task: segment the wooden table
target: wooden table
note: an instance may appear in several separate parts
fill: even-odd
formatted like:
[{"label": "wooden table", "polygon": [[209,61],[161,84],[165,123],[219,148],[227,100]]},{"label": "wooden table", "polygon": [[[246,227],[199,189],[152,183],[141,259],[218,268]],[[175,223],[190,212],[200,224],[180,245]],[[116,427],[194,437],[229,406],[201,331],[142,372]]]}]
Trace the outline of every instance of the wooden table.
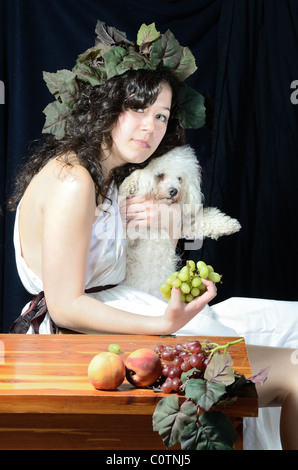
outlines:
[{"label": "wooden table", "polygon": [[[87,372],[88,365],[93,356],[102,351],[107,351],[108,345],[114,343],[121,345],[123,360],[130,352],[143,347],[153,348],[157,343],[170,344],[190,340],[190,337],[158,337],[126,335],[8,335],[2,334],[0,338],[0,449],[64,449],[165,450],[162,440],[158,433],[152,431],[152,416],[158,401],[166,395],[146,389],[136,389],[125,380],[117,391],[100,391],[93,388],[88,379]],[[235,447],[241,449],[242,419],[246,416],[257,416],[258,412],[256,392],[254,386],[249,386],[242,396],[227,411],[241,437]],[[252,375],[245,344],[242,342],[229,348],[236,370],[248,377]],[[210,338],[220,345],[236,338],[219,338]],[[206,338],[194,337],[202,341]]]}]

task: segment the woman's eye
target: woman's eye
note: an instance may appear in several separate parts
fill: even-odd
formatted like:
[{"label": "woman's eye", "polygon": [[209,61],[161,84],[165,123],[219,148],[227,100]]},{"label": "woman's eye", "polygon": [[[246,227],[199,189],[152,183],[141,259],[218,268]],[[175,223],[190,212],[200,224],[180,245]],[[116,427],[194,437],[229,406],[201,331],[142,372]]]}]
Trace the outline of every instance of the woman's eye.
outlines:
[{"label": "woman's eye", "polygon": [[167,122],[168,118],[164,115],[160,114],[158,114],[157,113],[156,118],[162,122]]}]

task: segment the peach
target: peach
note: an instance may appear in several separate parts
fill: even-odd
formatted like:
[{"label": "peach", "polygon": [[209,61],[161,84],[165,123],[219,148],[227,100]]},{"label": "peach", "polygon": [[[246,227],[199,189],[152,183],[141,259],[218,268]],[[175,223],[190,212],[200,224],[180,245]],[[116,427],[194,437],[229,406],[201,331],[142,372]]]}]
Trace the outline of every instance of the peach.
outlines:
[{"label": "peach", "polygon": [[143,348],[135,351],[130,354],[125,361],[126,373],[126,379],[133,385],[140,388],[152,385],[161,376],[162,370],[161,362],[159,356],[152,350],[147,348]]},{"label": "peach", "polygon": [[94,387],[94,388],[102,390],[115,390],[121,385],[124,380],[126,372],[125,366],[123,360],[117,354],[110,352],[102,352],[93,357],[89,364],[88,369],[88,376],[89,380]]}]

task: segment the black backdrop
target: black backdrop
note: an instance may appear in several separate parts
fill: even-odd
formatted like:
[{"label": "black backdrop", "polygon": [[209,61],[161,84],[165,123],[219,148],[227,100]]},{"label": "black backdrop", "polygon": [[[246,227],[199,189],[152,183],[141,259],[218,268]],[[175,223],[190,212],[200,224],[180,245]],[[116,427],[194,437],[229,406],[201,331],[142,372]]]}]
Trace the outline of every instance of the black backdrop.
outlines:
[{"label": "black backdrop", "polygon": [[[196,149],[203,168],[203,188],[206,205],[212,205],[239,219],[243,227],[240,233],[216,241],[206,240],[201,250],[184,253],[185,257],[205,259],[224,275],[224,284],[220,286],[216,302],[232,296],[244,296],[288,300],[297,300],[297,238],[294,230],[296,226],[298,158],[298,105],[291,101],[291,83],[298,78],[298,0],[163,0],[144,2],[132,0],[0,0],[0,79],[5,88],[5,103],[0,105],[0,203],[4,202],[10,192],[13,175],[26,155],[29,143],[40,135],[44,120],[42,110],[52,99],[42,79],[42,70],[53,72],[59,69],[72,67],[78,54],[93,45],[95,24],[98,19],[127,33],[129,39],[134,39],[141,23],[154,23],[161,32],[171,29],[181,44],[190,46],[197,60],[198,70],[188,83],[202,93],[208,93],[214,105],[214,117],[204,129],[188,131],[188,141]],[[0,218],[0,331],[6,332],[29,297],[21,285],[16,272],[12,239],[14,216],[4,210]]]}]

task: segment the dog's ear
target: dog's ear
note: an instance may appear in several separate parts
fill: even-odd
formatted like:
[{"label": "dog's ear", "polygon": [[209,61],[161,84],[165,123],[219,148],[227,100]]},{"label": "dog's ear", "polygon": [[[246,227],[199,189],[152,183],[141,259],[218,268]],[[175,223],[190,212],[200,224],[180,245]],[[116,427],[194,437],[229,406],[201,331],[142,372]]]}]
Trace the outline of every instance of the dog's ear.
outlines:
[{"label": "dog's ear", "polygon": [[119,195],[122,196],[131,196],[137,194],[137,193],[139,189],[139,179],[140,171],[142,170],[135,170],[123,181],[119,188]]}]

